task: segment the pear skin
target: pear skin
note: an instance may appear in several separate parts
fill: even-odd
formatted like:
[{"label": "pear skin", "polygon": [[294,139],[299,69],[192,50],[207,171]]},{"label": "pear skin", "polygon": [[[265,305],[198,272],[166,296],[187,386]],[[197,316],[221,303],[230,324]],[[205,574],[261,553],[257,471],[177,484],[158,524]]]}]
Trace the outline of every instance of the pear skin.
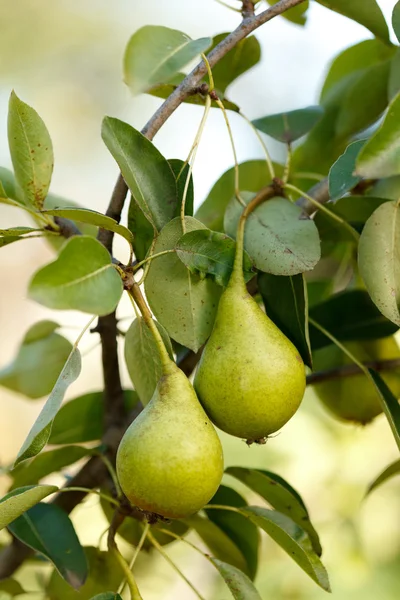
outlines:
[{"label": "pear skin", "polygon": [[150,402],[143,411],[127,430],[119,446],[116,463],[119,482],[123,491],[132,504],[143,510],[152,512],[172,519],[185,518],[197,512],[213,497],[220,483],[223,473],[223,457],[221,444],[215,429],[202,408],[191,384],[185,375],[173,362],[169,361]]},{"label": "pear skin", "polygon": [[280,428],[291,418],[298,408],[304,395],[306,381],[304,363],[295,347],[261,309],[247,291],[241,271],[233,274],[229,283],[220,300],[216,319],[212,333],[201,358],[194,381],[194,387],[205,410],[214,424],[227,433],[251,441],[261,441]]}]

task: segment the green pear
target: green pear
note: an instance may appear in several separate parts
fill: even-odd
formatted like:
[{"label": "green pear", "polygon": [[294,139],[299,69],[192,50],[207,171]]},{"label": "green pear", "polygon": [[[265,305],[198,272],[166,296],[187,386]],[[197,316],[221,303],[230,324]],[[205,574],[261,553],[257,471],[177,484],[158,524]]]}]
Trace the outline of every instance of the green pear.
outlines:
[{"label": "green pear", "polygon": [[[340,420],[363,424],[367,424],[382,412],[382,407],[375,389],[371,382],[362,372],[351,376],[337,378],[314,384],[313,388],[318,398],[330,412]],[[400,350],[394,338],[389,337],[361,342],[348,342],[343,345],[359,360],[363,362],[378,361],[400,358]],[[314,371],[323,371],[336,368],[353,363],[350,358],[334,345],[330,345],[315,352],[313,356]],[[400,397],[400,374],[394,370],[381,373],[383,379],[396,397]]]},{"label": "green pear", "polygon": [[221,297],[213,330],[204,350],[195,376],[194,387],[205,410],[214,424],[224,431],[235,436],[260,443],[271,434],[279,429],[291,418],[298,408],[305,392],[305,369],[302,359],[294,346],[262,310],[246,289],[242,271],[243,251],[243,236],[238,231],[235,264],[228,286]]},{"label": "green pear", "polygon": [[141,509],[172,519],[185,518],[199,511],[214,495],[220,483],[223,473],[223,457],[221,444],[215,429],[202,408],[191,384],[182,371],[168,357],[164,359],[163,373],[152,398],[143,411],[127,430],[119,446],[116,463],[118,478],[123,491],[131,503]]}]

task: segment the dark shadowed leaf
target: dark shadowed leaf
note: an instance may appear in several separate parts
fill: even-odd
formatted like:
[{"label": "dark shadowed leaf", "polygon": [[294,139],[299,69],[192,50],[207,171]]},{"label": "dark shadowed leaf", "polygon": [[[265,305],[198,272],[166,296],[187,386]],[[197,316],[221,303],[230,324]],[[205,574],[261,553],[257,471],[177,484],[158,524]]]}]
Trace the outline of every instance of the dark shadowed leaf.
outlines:
[{"label": "dark shadowed leaf", "polygon": [[399,3],[398,1],[394,7],[392,15],[392,22],[393,28],[397,38],[400,43],[400,2]]},{"label": "dark shadowed leaf", "polygon": [[118,593],[110,592],[106,592],[95,596],[90,600],[122,600],[122,598]]},{"label": "dark shadowed leaf", "polygon": [[357,174],[363,177],[374,178],[382,178],[400,174],[400,93],[395,96],[390,105],[384,120],[381,126],[365,145],[359,154],[356,165],[356,170]]},{"label": "dark shadowed leaf", "polygon": [[79,376],[81,369],[81,356],[78,349],[74,348],[69,356],[51,393],[42,410],[36,420],[21,448],[17,456],[14,466],[16,466],[25,459],[35,456],[41,451],[48,441],[51,431],[53,421],[59,409],[67,389]]},{"label": "dark shadowed leaf", "polygon": [[322,552],[319,537],[310,520],[307,509],[302,499],[296,490],[289,485],[284,479],[274,473],[264,470],[252,469],[237,467],[229,467],[226,472],[246,484],[250,489],[258,494],[274,508],[280,512],[288,516],[303,529],[307,532],[314,550],[320,556]]},{"label": "dark shadowed leaf", "polygon": [[[32,326],[26,334],[14,360],[0,371],[0,385],[34,399],[40,398],[50,393],[72,349],[72,344],[66,339],[54,331],[59,326],[55,323],[50,321],[41,321]],[[43,365],[47,366],[43,370]]]},{"label": "dark shadowed leaf", "polygon": [[400,405],[397,398],[393,394],[379,373],[369,367],[368,371],[377,390],[382,407],[388,421],[397,444],[400,450]]},{"label": "dark shadowed leaf", "polygon": [[[261,51],[259,41],[253,36],[243,39],[215,65],[212,70],[215,87],[218,93],[224,97],[226,90],[231,84],[235,80],[254,66],[259,62],[261,55]],[[223,39],[227,37],[228,33],[222,33],[213,38],[212,48],[219,44]]]},{"label": "dark shadowed leaf", "polygon": [[[180,216],[181,207],[187,178],[189,171],[189,166],[187,163],[184,167],[184,161],[177,159],[168,159],[168,162],[175,176],[177,187],[177,197],[178,201],[174,217]],[[193,216],[194,193],[193,176],[191,175],[187,191],[185,203],[185,215],[189,216]]]},{"label": "dark shadowed leaf", "polygon": [[330,591],[330,586],[327,572],[324,566],[315,552],[312,547],[310,539],[305,530],[295,523],[292,519],[277,511],[265,509],[260,507],[249,507],[240,509],[241,514],[245,515],[255,524],[266,532],[314,581],[324,590]]},{"label": "dark shadowed leaf", "polygon": [[298,139],[306,134],[316,125],[323,115],[323,108],[319,106],[309,106],[309,107],[284,113],[280,113],[253,120],[255,127],[264,133],[283,143],[290,143]]},{"label": "dark shadowed leaf", "polygon": [[[391,335],[397,331],[398,327],[380,313],[365,290],[351,290],[338,293],[321,303],[312,307],[309,314],[316,321],[341,341],[377,339]],[[330,340],[310,324],[310,338],[313,351],[331,344]]]},{"label": "dark shadowed leaf", "polygon": [[92,314],[103,315],[110,314],[116,307],[122,294],[123,288],[121,278],[113,265],[110,254],[102,244],[93,238],[86,236],[75,236],[66,242],[56,260],[36,272],[29,285],[28,294],[30,298],[50,308],[57,309],[73,309]]},{"label": "dark shadowed leaf", "polygon": [[[216,510],[206,510],[207,515],[209,520],[216,524],[236,545],[243,555],[247,565],[246,573],[253,581],[257,572],[260,537],[258,529],[244,517],[238,513],[227,510]],[[221,485],[209,504],[239,507],[247,506],[246,500],[233,489],[223,485]]]},{"label": "dark shadowed leaf", "polygon": [[[158,348],[153,336],[141,316],[134,320],[126,333],[124,347],[125,359],[130,377],[141,402],[144,406],[149,402],[154,392],[162,373],[162,367]],[[173,358],[173,352],[170,339],[167,333],[160,323],[156,322],[156,325],[162,337],[171,358]]]},{"label": "dark shadowed leaf", "polygon": [[141,209],[135,200],[133,196],[131,196],[128,213],[128,229],[132,232],[134,240],[133,243],[133,250],[137,261],[142,261],[146,256],[152,244],[155,233],[153,225],[148,221]]},{"label": "dark shadowed leaf", "polygon": [[383,471],[374,481],[370,484],[366,493],[367,495],[370,493],[389,479],[395,476],[400,474],[400,460],[397,460],[386,468]]},{"label": "dark shadowed leaf", "polygon": [[389,42],[389,33],[387,25],[381,10],[375,0],[317,0],[320,4],[345,16],[354,20],[369,29],[376,37],[381,38],[384,42]]},{"label": "dark shadowed leaf", "polygon": [[40,485],[36,486],[27,486],[17,489],[15,489],[0,499],[0,530],[7,526],[25,512],[38,503],[47,496],[57,491],[58,490],[57,486],[49,485]]},{"label": "dark shadowed leaf", "polygon": [[231,565],[221,561],[216,558],[210,557],[210,560],[216,568],[224,580],[231,592],[234,599],[237,600],[262,600],[261,597],[251,581],[242,571]]},{"label": "dark shadowed leaf", "polygon": [[287,277],[268,274],[264,273],[260,273],[258,277],[258,288],[263,299],[267,314],[296,347],[306,365],[312,368],[312,362],[308,328],[308,310],[307,287],[304,278],[302,274]]},{"label": "dark shadowed leaf", "polygon": [[[256,208],[247,218],[244,243],[245,248],[256,267],[262,271],[276,275],[293,275],[307,271],[312,270],[320,258],[320,243],[318,231],[313,221],[302,212],[301,208],[284,198],[276,197],[265,202]],[[234,196],[229,204],[225,214],[224,225],[226,233],[235,239],[238,222],[244,208]],[[253,194],[244,192],[241,197],[247,203],[253,198]]]},{"label": "dark shadowed leaf", "polygon": [[[180,259],[192,273],[198,275],[203,278],[206,276],[213,278],[218,285],[225,286],[228,284],[233,268],[235,254],[236,244],[231,238],[224,234],[219,232],[214,232],[206,229],[189,232],[178,240],[176,247],[177,254]],[[246,252],[244,255],[244,276],[247,283],[254,275],[253,266],[249,256]]]},{"label": "dark shadowed leaf", "polygon": [[399,202],[388,201],[377,208],[366,223],[360,239],[358,253],[358,261],[360,272],[369,294],[381,313],[400,327],[400,213]]},{"label": "dark shadowed leaf", "polygon": [[[146,295],[156,319],[165,327],[170,337],[196,352],[210,335],[213,326],[219,299],[222,289],[209,278],[203,279],[191,274],[174,252],[153,260],[149,269],[145,284]],[[176,218],[166,225],[158,237],[154,247],[154,253],[175,248],[177,242],[183,234],[180,218]],[[186,232],[205,228],[200,222],[191,217],[185,217]]]},{"label": "dark shadowed leaf", "polygon": [[0,581],[0,592],[6,592],[7,594],[5,600],[8,600],[9,596],[13,597],[22,594],[26,593],[19,582],[11,578],[7,578]]},{"label": "dark shadowed leaf", "polygon": [[53,168],[53,152],[51,139],[44,123],[35,110],[20,100],[13,91],[9,102],[8,125],[8,137],[10,152],[16,179],[25,199],[26,203],[38,209],[42,208],[44,200],[49,190]]},{"label": "dark shadowed leaf", "polygon": [[[285,11],[281,16],[293,23],[300,25],[304,25],[306,23],[307,17],[306,13],[309,7],[309,2],[306,0],[305,2],[288,10]],[[272,6],[280,0],[267,0],[268,4]]]},{"label": "dark shadowed leaf", "polygon": [[73,588],[78,589],[84,584],[88,573],[88,568],[85,555],[71,521],[66,513],[60,508],[54,504],[38,503],[22,515],[8,527],[12,534],[25,544],[50,560],[62,576]]},{"label": "dark shadowed leaf", "polygon": [[192,60],[208,49],[212,41],[209,37],[193,40],[185,34],[179,31],[165,27],[148,25],[141,28],[132,35],[125,50],[124,61],[124,80],[134,95],[149,90],[153,85],[167,82]]},{"label": "dark shadowed leaf", "polygon": [[102,127],[102,138],[110,152],[120,167],[123,176],[135,200],[147,219],[156,231],[160,231],[162,227],[174,217],[177,205],[177,189],[175,177],[168,162],[150,141],[139,132],[128,124],[115,118],[104,117]]},{"label": "dark shadowed leaf", "polygon": [[355,186],[359,182],[361,178],[353,174],[355,170],[357,156],[365,143],[365,140],[360,140],[350,144],[346,149],[345,153],[341,155],[331,168],[329,174],[329,194],[332,201],[336,201]]}]

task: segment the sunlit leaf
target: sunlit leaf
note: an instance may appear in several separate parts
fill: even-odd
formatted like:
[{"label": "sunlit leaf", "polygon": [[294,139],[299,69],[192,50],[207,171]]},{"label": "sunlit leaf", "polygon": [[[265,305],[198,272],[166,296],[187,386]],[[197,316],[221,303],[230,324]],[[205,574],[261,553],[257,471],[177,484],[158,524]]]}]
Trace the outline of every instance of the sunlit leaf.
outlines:
[{"label": "sunlit leaf", "polygon": [[397,460],[382,471],[379,476],[375,478],[373,482],[368,486],[367,494],[371,493],[374,490],[385,482],[389,479],[395,476],[400,474],[400,460]]},{"label": "sunlit leaf", "polygon": [[49,485],[40,485],[36,486],[26,486],[12,491],[2,498],[0,500],[0,530],[7,526],[25,512],[38,503],[47,496],[58,490],[57,486]]}]

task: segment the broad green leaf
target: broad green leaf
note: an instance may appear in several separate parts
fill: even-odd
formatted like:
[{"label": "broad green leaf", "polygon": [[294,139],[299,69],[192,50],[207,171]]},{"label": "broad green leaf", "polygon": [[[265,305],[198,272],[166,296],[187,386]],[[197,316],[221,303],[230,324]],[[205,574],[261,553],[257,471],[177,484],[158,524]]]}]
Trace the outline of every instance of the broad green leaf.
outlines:
[{"label": "broad green leaf", "polygon": [[[367,292],[363,290],[350,290],[336,294],[327,300],[311,308],[309,313],[312,318],[331,333],[340,341],[346,341],[376,339],[391,335],[396,332],[398,328],[378,311]],[[313,351],[331,344],[330,340],[310,324],[310,338]]]},{"label": "broad green leaf", "polygon": [[358,140],[358,141],[351,143],[346,149],[345,153],[334,163],[329,172],[329,194],[332,201],[336,201],[340,198],[347,192],[357,185],[361,178],[354,175],[356,160],[361,148],[365,145],[365,140]]},{"label": "broad green leaf", "polygon": [[23,486],[35,484],[48,475],[52,473],[61,471],[65,467],[70,465],[93,453],[92,449],[78,446],[67,446],[44,452],[35,457],[29,464],[25,463],[19,465],[7,474],[13,479],[11,489],[18,488]]},{"label": "broad green leaf", "polygon": [[241,514],[245,515],[255,524],[266,532],[303,570],[324,590],[330,591],[330,586],[327,572],[315,551],[313,550],[310,539],[305,530],[296,523],[290,518],[280,512],[259,507],[249,507],[240,509]]},{"label": "broad green leaf", "polygon": [[[214,232],[207,229],[203,229],[187,233],[180,238],[177,243],[176,248],[177,255],[190,272],[203,278],[209,275],[219,285],[226,286],[232,273],[235,254],[236,244],[231,238],[224,234],[219,232]],[[252,263],[246,252],[244,255],[244,277],[246,282],[254,277],[254,272],[252,269]]]},{"label": "broad green leaf", "polygon": [[112,231],[122,236],[131,244],[133,240],[132,233],[125,226],[121,225],[115,220],[96,211],[82,208],[72,208],[68,208],[53,209],[42,211],[42,214],[53,216],[63,217],[74,221],[86,223]]},{"label": "broad green leaf", "polygon": [[93,599],[90,600],[122,600],[122,597],[117,593],[111,592],[107,592],[105,593],[99,594],[91,598]]},{"label": "broad green leaf", "polygon": [[321,118],[324,112],[322,107],[318,106],[309,106],[309,107],[288,112],[275,114],[251,121],[255,127],[264,133],[277,140],[284,143],[291,143],[308,133],[318,122]]},{"label": "broad green leaf", "polygon": [[394,200],[398,200],[400,196],[400,175],[391,177],[378,180],[365,192],[365,196],[370,196],[385,199]]},{"label": "broad green leaf", "polygon": [[102,127],[102,137],[104,142],[121,169],[122,174],[135,200],[147,219],[152,225],[155,231],[160,231],[162,227],[174,217],[178,202],[177,195],[177,187],[175,177],[170,165],[153,144],[138,131],[126,123],[115,118],[104,117]]},{"label": "broad green leaf", "polygon": [[[217,63],[212,69],[215,87],[219,95],[224,99],[226,89],[239,77],[258,63],[261,57],[261,49],[259,43],[255,36],[251,36],[242,40]],[[213,37],[212,49],[220,43],[227,37],[228,33],[223,33]]]},{"label": "broad green leaf", "polygon": [[365,224],[359,243],[358,256],[359,269],[369,294],[381,313],[400,327],[400,213],[399,202],[388,201],[377,208]]},{"label": "broad green leaf", "polygon": [[13,490],[0,499],[0,530],[7,526],[25,512],[38,503],[47,496],[57,491],[58,490],[57,486],[49,485],[40,485],[36,486],[28,486]]},{"label": "broad green leaf", "polygon": [[96,594],[104,594],[104,590],[111,589],[118,589],[121,582],[124,578],[124,574],[119,563],[113,554],[109,552],[103,552],[96,548],[92,547],[85,547],[84,550],[88,566],[88,576],[84,585],[78,590],[73,589],[59,574],[56,570],[54,570],[47,585],[47,597],[51,600],[92,600]]},{"label": "broad green leaf", "polygon": [[394,31],[399,42],[400,42],[400,2],[398,1],[394,7],[392,15],[392,23]]},{"label": "broad green leaf", "polygon": [[24,240],[29,239],[28,237],[20,236],[8,236],[6,237],[0,237],[0,248],[8,245],[15,242]]},{"label": "broad green leaf", "polygon": [[391,391],[379,373],[371,368],[367,368],[378,393],[382,408],[388,421],[397,444],[400,450],[400,405],[398,400]]},{"label": "broad green leaf", "polygon": [[[64,404],[57,413],[54,419],[50,436],[48,443],[52,445],[65,444],[77,444],[85,442],[100,440],[103,434],[104,426],[103,416],[104,411],[103,392],[92,392],[73,399]],[[125,407],[127,414],[136,405],[139,400],[137,393],[132,390],[124,390]]]},{"label": "broad green leaf", "polygon": [[312,362],[308,328],[308,309],[307,288],[306,283],[302,274],[286,277],[263,273],[258,274],[258,288],[263,300],[267,314],[296,347],[306,365],[312,368]]},{"label": "broad green leaf", "polygon": [[369,486],[366,494],[370,493],[386,481],[392,477],[400,474],[400,460],[397,460],[386,468],[383,471]]},{"label": "broad green leaf", "polygon": [[[258,206],[247,218],[245,233],[244,246],[255,265],[259,270],[276,275],[293,275],[307,271],[312,270],[320,259],[320,242],[317,228],[312,220],[297,206],[285,198],[275,197]],[[235,239],[237,227],[243,208],[239,201],[234,197],[229,204],[225,214],[224,225],[226,233]],[[252,198],[253,194],[243,192],[242,197],[247,204]]]},{"label": "broad green leaf", "polygon": [[[297,6],[283,12],[281,16],[290,21],[296,24],[300,25],[304,25],[307,21],[307,17],[306,13],[309,7],[309,2],[306,0],[306,1]],[[267,0],[268,4],[272,6],[280,0]]]},{"label": "broad green leaf", "polygon": [[[229,510],[213,510],[205,510],[209,520],[216,524],[236,545],[243,555],[247,565],[246,572],[253,581],[257,572],[260,537],[258,529],[244,517],[240,514]],[[237,492],[231,488],[221,485],[210,502],[212,504],[239,507],[247,506],[246,500]]]},{"label": "broad green leaf", "polygon": [[393,57],[391,61],[390,71],[388,85],[388,92],[389,100],[392,101],[395,96],[400,92],[400,48],[398,48],[396,53]]},{"label": "broad green leaf", "polygon": [[41,321],[32,326],[26,334],[14,360],[0,371],[0,385],[34,399],[40,398],[50,393],[72,349],[71,343],[65,338],[54,331],[58,326],[55,322],[47,321]]},{"label": "broad green leaf", "polygon": [[8,578],[0,581],[0,592],[7,592],[6,600],[10,597],[18,596],[18,595],[26,593],[19,582],[12,578]]},{"label": "broad green leaf", "polygon": [[262,600],[261,597],[251,581],[242,571],[231,565],[221,561],[216,558],[210,557],[210,560],[216,568],[224,580],[232,594],[233,598],[236,600]]},{"label": "broad green leaf", "polygon": [[21,448],[14,463],[14,467],[24,460],[35,456],[41,451],[48,441],[51,431],[53,421],[60,407],[66,391],[69,386],[78,378],[81,370],[81,357],[78,348],[73,348],[45,405],[36,420]]},{"label": "broad green leaf", "polygon": [[228,563],[247,573],[247,564],[245,559],[241,550],[219,526],[210,520],[199,515],[194,515],[182,521],[195,531],[210,550],[215,557]]},{"label": "broad green leaf", "polygon": [[20,227],[16,227],[5,229],[0,229],[0,236],[5,236],[3,237],[12,236],[16,236],[23,235],[35,232],[42,231],[41,229],[33,228],[22,226]]},{"label": "broad green leaf", "polygon": [[400,174],[400,92],[393,100],[390,105],[384,120],[381,126],[365,145],[359,154],[356,165],[356,172],[359,176],[378,179]]},{"label": "broad green leaf", "polygon": [[[196,212],[195,217],[210,229],[216,231],[223,231],[224,215],[226,209],[228,205],[235,193],[235,181],[234,166],[223,174],[213,186],[206,199]],[[253,160],[239,164],[239,179],[240,189],[252,192],[257,192],[270,183],[270,175],[264,160]]]},{"label": "broad green leaf", "polygon": [[314,551],[320,556],[322,552],[319,537],[310,520],[307,509],[302,499],[296,490],[289,485],[284,479],[274,473],[264,470],[252,469],[237,467],[229,467],[226,472],[246,484],[250,489],[258,494],[274,508],[278,511],[288,516],[308,534]]},{"label": "broad green leaf", "polygon": [[381,10],[375,0],[317,0],[320,4],[345,16],[354,20],[369,29],[377,38],[381,38],[385,42],[389,42],[389,33],[387,25]]},{"label": "broad green leaf", "polygon": [[89,236],[77,236],[67,240],[56,260],[36,272],[29,285],[28,294],[30,298],[50,308],[57,309],[72,309],[98,315],[107,315],[114,311],[122,295],[123,285],[120,277],[113,265],[110,255],[101,243]]},{"label": "broad green leaf", "polygon": [[[202,279],[191,274],[175,254],[171,253],[152,260],[145,283],[146,296],[153,312],[158,321],[164,326],[171,338],[196,352],[210,335],[214,323],[219,299],[222,289],[210,279]],[[183,232],[180,218],[176,218],[166,225],[158,237],[154,249],[154,254],[165,250],[174,249]],[[205,228],[203,224],[191,217],[185,217],[186,232]]]},{"label": "broad green leaf", "polygon": [[147,91],[156,84],[165,83],[191,61],[209,48],[212,41],[209,37],[193,40],[185,34],[179,31],[165,27],[148,25],[141,28],[133,34],[129,41],[125,51],[123,68],[124,72],[124,80],[134,95]]},{"label": "broad green leaf", "polygon": [[31,508],[12,523],[8,527],[12,534],[25,544],[50,560],[64,579],[75,589],[79,589],[85,582],[88,572],[88,568],[86,558],[71,521],[66,513],[59,507],[54,504],[39,503]]},{"label": "broad green leaf", "polygon": [[[125,338],[124,350],[126,363],[131,380],[143,406],[147,405],[153,395],[157,384],[162,374],[162,366],[158,348],[154,340],[155,339],[141,316],[134,320],[126,333]],[[173,359],[173,351],[169,337],[167,333],[160,323],[156,322],[156,325],[163,339],[165,345],[172,359]]]},{"label": "broad green leaf", "polygon": [[48,192],[51,180],[54,159],[51,139],[44,123],[35,110],[20,100],[13,91],[10,97],[8,119],[8,137],[10,152],[16,179],[27,203],[36,208],[41,209]]},{"label": "broad green leaf", "polygon": [[[178,200],[174,217],[180,216],[180,215],[184,192],[189,171],[189,165],[184,163],[181,159],[168,159],[168,162],[172,170],[176,180],[177,190],[177,198]],[[187,191],[185,205],[185,215],[189,216],[193,216],[194,194],[193,176],[191,174]]]},{"label": "broad green leaf", "polygon": [[332,279],[327,278],[323,278],[307,282],[307,289],[308,303],[309,309],[313,308],[315,305],[320,304],[328,299],[332,295],[333,291],[333,283]]},{"label": "broad green leaf", "polygon": [[[373,124],[385,110],[388,104],[388,87],[391,63],[390,59],[367,68],[359,72],[355,79],[345,92],[343,96],[335,127],[336,136],[340,138],[347,138],[353,134],[362,130]],[[370,85],[372,80],[375,85]]]}]

